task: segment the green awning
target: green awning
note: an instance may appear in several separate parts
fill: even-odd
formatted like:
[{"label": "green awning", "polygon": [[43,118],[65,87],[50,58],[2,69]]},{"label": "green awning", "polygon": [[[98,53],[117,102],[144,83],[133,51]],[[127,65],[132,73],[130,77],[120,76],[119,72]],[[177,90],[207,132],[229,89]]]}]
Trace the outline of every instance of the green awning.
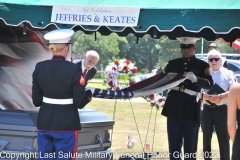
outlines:
[{"label": "green awning", "polygon": [[31,0],[0,0],[1,3],[17,4],[22,5],[32,5],[41,6],[39,5],[51,6],[54,4],[64,4],[69,5],[67,4],[78,5],[100,6],[122,6],[139,7],[147,9],[239,9],[240,5],[240,1],[236,0],[210,0],[212,1],[206,0],[197,1],[189,0],[167,0],[163,1],[159,0],[150,0],[152,1],[146,0],[113,0],[70,0],[72,1],[66,0]]},{"label": "green awning", "polygon": [[[53,0],[41,0],[29,2],[29,0],[10,0],[0,0],[0,24],[10,26],[20,26],[24,24],[31,28],[38,29],[73,28],[76,31],[81,30],[87,34],[90,34],[97,31],[104,35],[108,35],[114,32],[121,36],[125,36],[132,32],[134,34],[138,37],[142,37],[146,34],[150,34],[154,38],[159,38],[164,35],[168,36],[171,39],[181,36],[202,37],[208,40],[214,40],[217,38],[222,38],[226,41],[231,42],[240,37],[240,1],[234,0],[214,0],[210,3],[206,0],[197,1],[187,0],[174,0],[162,2],[158,0],[148,1],[150,0],[114,0],[116,1],[108,0],[71,0],[73,1],[65,0],[61,0],[57,1]],[[136,6],[141,8],[138,26],[136,27],[89,26],[83,25],[71,25],[52,23],[51,20],[52,5],[57,3],[58,4],[94,5],[97,6]]]}]

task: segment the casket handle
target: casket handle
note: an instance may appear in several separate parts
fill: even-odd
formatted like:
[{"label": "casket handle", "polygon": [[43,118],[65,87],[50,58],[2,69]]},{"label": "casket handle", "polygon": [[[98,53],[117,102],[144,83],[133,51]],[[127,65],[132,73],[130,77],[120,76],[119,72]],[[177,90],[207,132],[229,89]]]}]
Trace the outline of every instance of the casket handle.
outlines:
[{"label": "casket handle", "polygon": [[[90,145],[78,146],[77,151],[89,150],[94,149],[92,150],[97,149],[98,150],[100,146],[99,144],[93,144],[95,145]],[[104,142],[103,147],[108,148],[109,148],[111,144],[109,143],[105,143]]]},{"label": "casket handle", "polygon": [[96,143],[99,143],[100,145],[100,149],[104,148],[103,147],[103,142],[100,135],[98,133],[96,136]]}]

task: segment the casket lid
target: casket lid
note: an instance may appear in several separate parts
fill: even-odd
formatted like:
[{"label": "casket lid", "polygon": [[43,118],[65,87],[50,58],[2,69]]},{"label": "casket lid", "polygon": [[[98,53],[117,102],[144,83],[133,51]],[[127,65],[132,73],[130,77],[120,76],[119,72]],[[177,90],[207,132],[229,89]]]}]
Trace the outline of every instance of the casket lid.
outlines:
[{"label": "casket lid", "polygon": [[[4,129],[9,130],[19,130],[19,129],[27,131],[31,131],[36,130],[37,120],[38,108],[32,108],[34,109],[14,110],[0,110],[0,128],[4,130]],[[101,127],[110,126],[111,129],[115,122],[105,115],[95,110],[91,109],[79,109],[80,120],[82,128],[82,129],[86,128],[90,128],[95,127],[93,128]]]}]

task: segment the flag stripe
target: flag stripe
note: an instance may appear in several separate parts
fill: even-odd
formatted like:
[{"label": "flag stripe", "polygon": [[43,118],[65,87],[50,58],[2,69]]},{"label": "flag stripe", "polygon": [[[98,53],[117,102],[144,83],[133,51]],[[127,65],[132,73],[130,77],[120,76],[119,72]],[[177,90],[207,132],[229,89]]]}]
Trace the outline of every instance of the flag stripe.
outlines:
[{"label": "flag stripe", "polygon": [[174,87],[178,85],[186,79],[187,78],[180,78],[180,76],[177,76],[175,77],[171,80],[163,85],[160,86],[160,87],[153,89],[145,91],[141,91],[140,92],[138,91],[132,93],[134,94],[133,98],[136,97],[146,96],[157,93],[160,93],[166,90]]},{"label": "flag stripe", "polygon": [[176,86],[186,79],[186,78],[181,75],[182,74],[172,73],[164,73],[166,74],[161,73],[159,74],[154,76],[138,83],[134,84],[131,86],[122,90],[118,91],[103,90],[99,89],[95,89],[94,92],[93,97],[111,99],[130,98],[136,97],[147,96],[151,94],[157,93],[161,93],[163,91],[171,88]]},{"label": "flag stripe", "polygon": [[177,81],[184,78],[181,74],[173,73],[162,73],[158,74],[145,80],[139,82],[129,87],[122,90],[123,91],[143,91],[158,88],[162,86],[166,85],[175,81]]}]

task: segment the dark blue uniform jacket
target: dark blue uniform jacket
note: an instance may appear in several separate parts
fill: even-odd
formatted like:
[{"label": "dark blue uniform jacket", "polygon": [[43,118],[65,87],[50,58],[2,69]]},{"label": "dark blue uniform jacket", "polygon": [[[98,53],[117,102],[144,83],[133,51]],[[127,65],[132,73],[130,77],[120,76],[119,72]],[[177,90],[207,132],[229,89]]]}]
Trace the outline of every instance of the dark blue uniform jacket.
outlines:
[{"label": "dark blue uniform jacket", "polygon": [[[200,92],[201,88],[211,89],[212,85],[213,85],[213,81],[211,76],[209,72],[209,64],[203,61],[198,59],[194,56],[195,57],[187,58],[180,58],[169,61],[169,62],[165,69],[166,72],[170,72],[183,74],[189,72],[193,72],[196,76],[198,80],[197,83],[193,83],[189,80],[188,79],[178,85],[178,87],[183,87],[186,89],[188,89],[193,91]],[[197,118],[199,107],[196,98],[196,96],[193,96],[183,92],[175,90],[171,90],[168,95],[163,109],[161,114],[169,118],[182,121],[197,121],[198,116]]]},{"label": "dark blue uniform jacket", "polygon": [[[79,115],[78,110],[82,108],[89,102],[89,98],[91,95],[91,91],[85,91],[85,86],[80,85],[79,81],[82,73],[81,69],[79,69],[78,65],[72,63],[64,60],[66,58],[59,56],[53,56],[52,60],[48,60],[41,62],[37,63],[34,71],[32,77],[33,77],[32,96],[33,103],[36,107],[40,106],[37,121],[37,128],[40,130],[56,131],[75,130],[80,130],[81,128]],[[73,98],[73,104],[69,104],[65,105],[61,104],[51,104],[43,102],[43,97],[55,99],[68,99]]]}]

